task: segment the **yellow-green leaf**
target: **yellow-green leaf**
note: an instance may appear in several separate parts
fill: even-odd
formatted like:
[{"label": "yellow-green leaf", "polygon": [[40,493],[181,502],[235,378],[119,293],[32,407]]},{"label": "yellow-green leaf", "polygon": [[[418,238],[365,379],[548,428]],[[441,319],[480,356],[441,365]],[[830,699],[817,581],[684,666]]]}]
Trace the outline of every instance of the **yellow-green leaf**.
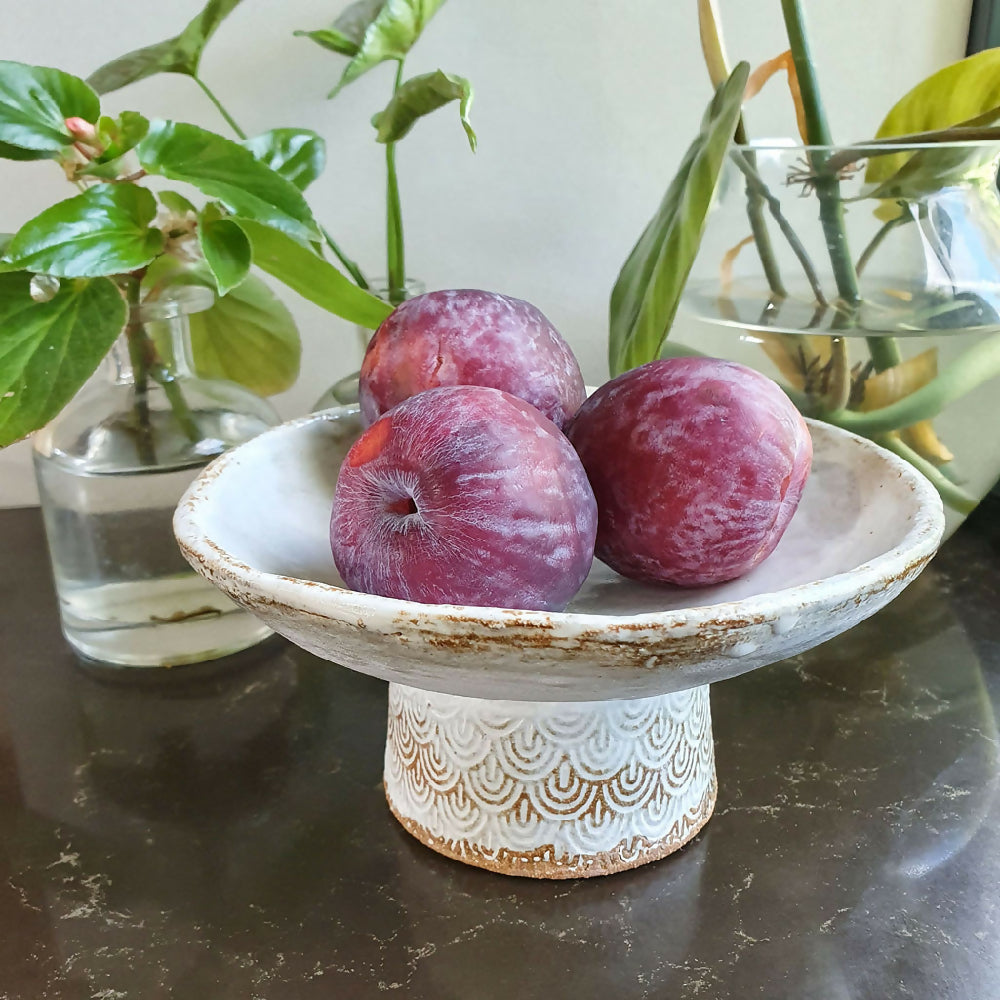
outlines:
[{"label": "yellow-green leaf", "polygon": [[467,79],[438,70],[431,73],[419,75],[408,80],[396,91],[386,108],[373,117],[372,122],[377,131],[377,141],[381,143],[395,142],[404,137],[412,128],[418,119],[455,100],[459,101],[460,121],[465,131],[471,150],[476,151],[477,138],[469,120],[469,112],[473,98],[472,86]]},{"label": "yellow-green leaf", "polygon": [[[875,138],[881,138],[946,129],[982,116],[994,109],[1000,109],[1000,48],[993,48],[973,55],[943,68],[916,85],[893,106],[879,127]],[[864,180],[869,183],[883,182],[901,169],[908,159],[907,152],[875,157],[870,159]]]}]

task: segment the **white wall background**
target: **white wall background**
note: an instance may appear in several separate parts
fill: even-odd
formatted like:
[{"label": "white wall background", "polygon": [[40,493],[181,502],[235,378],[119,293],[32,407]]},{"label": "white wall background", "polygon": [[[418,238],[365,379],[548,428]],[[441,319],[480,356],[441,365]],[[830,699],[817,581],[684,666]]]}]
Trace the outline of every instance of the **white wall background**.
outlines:
[{"label": "white wall background", "polygon": [[[607,298],[621,263],[656,205],[697,125],[710,90],[699,52],[695,0],[451,0],[438,14],[407,62],[407,75],[439,68],[470,77],[477,91],[472,116],[481,141],[477,155],[470,153],[453,107],[419,123],[398,152],[409,270],[430,287],[483,287],[530,299],[546,313],[575,348],[589,382],[605,378]],[[291,31],[327,25],[346,2],[244,0],[209,45],[201,72],[248,134],[283,125],[313,127],[328,139],[327,173],[308,192],[316,214],[371,275],[384,273],[383,148],[374,142],[369,117],[386,103],[392,67],[379,66],[331,102],[323,100],[345,62]],[[812,43],[834,135],[843,141],[867,139],[891,104],[923,76],[963,54],[972,0],[806,0]],[[173,34],[201,7],[202,0],[151,5],[127,0],[5,0],[0,58],[50,65],[84,76],[110,58]],[[297,386],[276,401],[286,417],[301,413],[332,381],[358,367],[352,328],[286,292],[304,337],[303,371]],[[191,121],[226,134],[225,124],[190,79],[161,75],[105,98],[105,108]],[[55,165],[0,162],[0,232],[11,232],[52,201],[72,194]],[[786,48],[778,0],[721,0],[730,55],[757,64]],[[0,507],[36,503],[27,443],[0,452]],[[751,131],[757,137],[793,134],[794,124],[784,90],[777,80],[749,108]]]}]

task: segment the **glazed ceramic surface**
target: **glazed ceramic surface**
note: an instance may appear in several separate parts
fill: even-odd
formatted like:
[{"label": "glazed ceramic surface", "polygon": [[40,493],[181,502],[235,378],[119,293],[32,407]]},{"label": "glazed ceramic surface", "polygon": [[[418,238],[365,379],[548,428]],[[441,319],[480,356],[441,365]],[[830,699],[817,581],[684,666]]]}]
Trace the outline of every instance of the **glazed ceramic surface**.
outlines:
[{"label": "glazed ceramic surface", "polygon": [[910,466],[867,441],[826,425],[811,423],[815,463],[800,506],[776,552],[750,574],[729,584],[696,590],[651,587],[627,581],[599,563],[564,614],[412,603],[345,590],[333,563],[328,540],[330,508],[339,464],[361,429],[355,407],[343,407],[295,421],[265,433],[216,461],[193,485],[178,507],[174,527],[183,552],[194,567],[273,629],[321,657],[405,686],[474,698],[569,702],[648,698],[721,680],[803,651],[855,625],[894,598],[931,558],[941,537],[943,519],[938,494]]},{"label": "glazed ceramic surface", "polygon": [[507,874],[549,878],[586,877],[626,870],[666,856],[690,840],[710,818],[717,797],[708,685],[646,699],[589,703],[485,701],[390,685],[384,777],[387,800],[394,815],[413,836],[437,852],[472,865]]}]

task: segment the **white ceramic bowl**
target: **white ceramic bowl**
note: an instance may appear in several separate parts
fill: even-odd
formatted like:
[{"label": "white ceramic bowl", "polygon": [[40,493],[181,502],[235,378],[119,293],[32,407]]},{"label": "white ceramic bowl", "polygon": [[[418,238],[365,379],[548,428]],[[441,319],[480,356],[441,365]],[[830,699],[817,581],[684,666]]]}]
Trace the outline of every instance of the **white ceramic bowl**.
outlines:
[{"label": "white ceramic bowl", "polygon": [[931,485],[909,465],[867,441],[824,424],[810,424],[815,450],[813,469],[797,513],[776,551],[748,576],[724,585],[692,590],[654,587],[630,582],[599,563],[565,613],[422,604],[373,596],[345,589],[334,566],[328,540],[330,509],[339,463],[360,430],[355,407],[341,407],[270,430],[215,461],[183,497],[175,519],[176,536],[187,559],[227,594],[283,635],[317,655],[365,673],[418,688],[480,698],[563,701],[641,698],[721,680],[807,649],[856,624],[893,598],[922,568],[935,551],[942,531],[941,503]]},{"label": "white ceramic bowl", "polygon": [[196,480],[177,508],[174,531],[190,564],[274,630],[321,657],[392,682],[385,782],[391,808],[407,829],[440,852],[498,871],[556,877],[620,870],[661,856],[690,839],[710,815],[716,792],[707,685],[804,651],[855,625],[890,601],[919,573],[939,545],[945,519],[937,493],[914,468],[869,442],[823,423],[811,423],[815,462],[799,508],[775,553],[750,574],[730,584],[696,590],[651,587],[628,581],[598,563],[565,613],[419,604],[349,591],[337,575],[328,540],[330,510],[339,464],[361,429],[356,407],[341,407],[276,427],[218,459]]}]

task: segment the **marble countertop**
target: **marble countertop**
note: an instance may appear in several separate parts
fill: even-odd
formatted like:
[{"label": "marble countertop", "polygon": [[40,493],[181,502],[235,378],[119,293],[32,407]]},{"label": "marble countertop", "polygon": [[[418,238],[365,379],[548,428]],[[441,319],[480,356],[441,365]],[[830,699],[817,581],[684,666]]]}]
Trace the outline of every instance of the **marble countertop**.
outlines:
[{"label": "marble countertop", "polygon": [[183,668],[161,679],[116,684],[79,669],[60,636],[37,510],[0,511],[0,1000],[299,1000],[393,996],[416,1000],[632,1000],[661,998],[831,1000],[872,997],[996,1000],[1000,974],[1000,832],[997,708],[1000,696],[1000,503],[988,499],[902,598],[861,627],[807,654],[711,688],[720,790],[715,816],[692,844],[664,861],[616,876],[567,883],[504,878],[446,860],[413,841],[388,815],[381,788],[386,685],[334,667],[275,639],[228,669]]}]

